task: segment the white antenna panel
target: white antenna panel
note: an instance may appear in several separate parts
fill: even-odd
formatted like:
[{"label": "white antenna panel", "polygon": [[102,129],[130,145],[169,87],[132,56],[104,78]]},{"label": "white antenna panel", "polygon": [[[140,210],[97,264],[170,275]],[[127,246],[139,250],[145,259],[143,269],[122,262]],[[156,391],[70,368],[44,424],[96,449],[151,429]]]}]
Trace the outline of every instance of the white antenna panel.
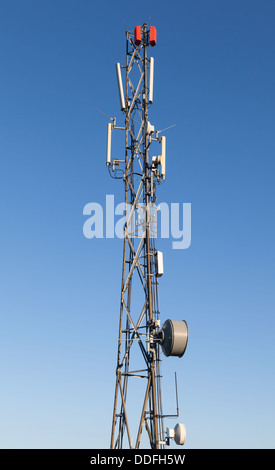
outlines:
[{"label": "white antenna panel", "polygon": [[149,121],[147,121],[146,132],[147,135],[152,135],[153,133],[155,128],[154,127]]},{"label": "white antenna panel", "polygon": [[159,251],[157,251],[155,255],[155,261],[156,273],[156,277],[160,277],[162,276],[164,272],[163,263],[163,253]]},{"label": "white antenna panel", "polygon": [[166,170],[166,137],[162,135],[161,140],[162,151],[161,158],[161,175],[164,181],[165,178]]},{"label": "white antenna panel", "polygon": [[120,100],[121,110],[123,110],[124,111],[126,109],[125,104],[125,100],[124,95],[122,82],[121,71],[120,63],[118,63],[116,64],[116,68],[118,87]]},{"label": "white antenna panel", "polygon": [[154,59],[152,56],[150,59],[150,71],[149,88],[149,103],[152,104],[153,102],[153,90],[154,72]]},{"label": "white antenna panel", "polygon": [[112,127],[112,123],[108,123],[107,126],[107,144],[106,159],[106,163],[108,167],[111,163],[111,137]]}]

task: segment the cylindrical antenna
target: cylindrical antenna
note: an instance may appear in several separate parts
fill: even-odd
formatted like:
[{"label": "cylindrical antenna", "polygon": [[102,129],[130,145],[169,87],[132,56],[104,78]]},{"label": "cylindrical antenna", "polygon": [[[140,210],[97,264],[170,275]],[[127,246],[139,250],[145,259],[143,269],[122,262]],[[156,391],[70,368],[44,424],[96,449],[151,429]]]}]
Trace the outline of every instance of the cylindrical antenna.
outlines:
[{"label": "cylindrical antenna", "polygon": [[112,123],[108,123],[107,126],[107,144],[106,159],[106,163],[108,167],[111,163],[111,137],[112,127]]},{"label": "cylindrical antenna", "polygon": [[121,73],[120,63],[117,63],[116,66],[117,79],[118,83],[118,87],[120,99],[121,110],[125,111],[126,107],[125,106],[125,101],[123,89]]},{"label": "cylindrical antenna", "polygon": [[164,181],[165,178],[166,170],[166,137],[162,135],[161,140],[162,151],[161,156],[161,175]]},{"label": "cylindrical antenna", "polygon": [[154,72],[154,59],[152,56],[150,59],[150,72],[149,89],[149,103],[152,104],[153,102],[153,90]]}]

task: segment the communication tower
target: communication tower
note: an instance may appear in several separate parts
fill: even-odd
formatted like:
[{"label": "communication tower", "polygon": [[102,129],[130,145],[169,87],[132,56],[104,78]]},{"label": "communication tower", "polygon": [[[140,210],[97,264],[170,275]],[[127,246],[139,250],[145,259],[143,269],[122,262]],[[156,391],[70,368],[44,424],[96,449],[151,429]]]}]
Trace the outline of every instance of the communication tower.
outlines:
[{"label": "communication tower", "polygon": [[[159,449],[169,445],[171,437],[181,446],[185,441],[185,426],[181,422],[172,429],[164,428],[164,418],[168,416],[179,416],[178,399],[176,415],[163,414],[161,386],[162,372],[161,367],[162,355],[183,357],[188,339],[188,327],[185,321],[166,320],[161,327],[158,297],[159,280],[163,273],[163,255],[156,247],[156,186],[165,180],[166,170],[166,139],[151,123],[148,118],[148,111],[153,102],[154,58],[148,56],[148,50],[157,44],[157,32],[155,27],[144,24],[131,31],[126,31],[126,65],[116,64],[116,70],[120,107],[125,117],[124,126],[117,126],[115,117],[107,124],[107,152],[106,159],[107,167],[112,177],[124,181],[125,210],[122,275],[115,391],[110,448],[139,448],[144,434],[151,449]],[[117,130],[125,133],[125,153],[118,158],[112,156],[111,146],[112,134]],[[158,149],[153,156],[152,148]]]}]

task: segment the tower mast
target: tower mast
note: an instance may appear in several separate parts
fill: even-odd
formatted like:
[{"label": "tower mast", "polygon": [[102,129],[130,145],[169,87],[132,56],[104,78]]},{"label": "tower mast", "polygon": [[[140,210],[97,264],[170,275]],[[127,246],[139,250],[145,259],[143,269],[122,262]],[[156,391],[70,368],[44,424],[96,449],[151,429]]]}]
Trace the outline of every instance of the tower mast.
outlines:
[{"label": "tower mast", "polygon": [[[148,57],[148,48],[156,45],[156,29],[152,25],[148,30],[147,23],[136,27],[134,31],[126,31],[126,67],[116,63],[117,79],[121,110],[125,113],[125,127],[117,127],[115,118],[108,124],[107,145],[107,166],[112,177],[124,180],[125,216],[122,273],[115,393],[110,448],[139,448],[143,429],[152,449],[162,448],[169,443],[169,437],[174,437],[173,432],[167,437],[164,432],[164,415],[162,409],[161,384],[161,348],[166,356],[182,356],[185,350],[188,337],[187,322],[174,322],[168,319],[160,330],[158,295],[158,279],[163,274],[162,255],[155,247],[156,225],[156,185],[165,179],[165,138],[158,136],[148,119],[148,110],[153,100],[153,87],[154,59]],[[125,131],[125,159],[111,159],[111,136],[114,129]],[[151,158],[149,151],[152,145],[159,147],[161,142],[161,156]],[[125,68],[125,95],[121,74]],[[177,439],[182,441],[186,429],[181,427],[181,436]]]}]

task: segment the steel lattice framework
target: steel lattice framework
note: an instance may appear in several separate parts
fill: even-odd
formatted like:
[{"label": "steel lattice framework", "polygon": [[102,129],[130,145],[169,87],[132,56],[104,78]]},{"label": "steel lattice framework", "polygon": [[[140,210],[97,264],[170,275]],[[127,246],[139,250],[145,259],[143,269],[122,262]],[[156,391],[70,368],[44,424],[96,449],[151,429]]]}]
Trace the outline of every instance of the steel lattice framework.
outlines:
[{"label": "steel lattice framework", "polygon": [[[156,449],[162,448],[166,443],[164,433],[164,417],[162,409],[161,384],[161,348],[158,340],[160,328],[158,296],[158,281],[155,259],[156,254],[155,237],[156,212],[154,211],[156,199],[156,186],[165,178],[158,170],[156,157],[149,156],[151,144],[162,142],[158,135],[153,139],[152,127],[148,119],[149,98],[150,59],[147,54],[150,43],[149,30],[145,23],[141,28],[141,41],[137,44],[134,31],[126,31],[126,65],[118,68],[125,71],[125,101],[121,98],[121,108],[125,114],[125,127],[117,127],[115,118],[110,125],[112,129],[123,129],[125,133],[125,159],[107,161],[110,173],[113,177],[123,180],[125,196],[125,215],[121,293],[115,393],[110,447],[119,449],[123,447],[139,448],[143,429],[151,448]],[[131,386],[134,403],[130,404],[129,390]],[[130,416],[133,405],[135,409],[134,417]],[[129,384],[140,379],[138,384]]]}]

